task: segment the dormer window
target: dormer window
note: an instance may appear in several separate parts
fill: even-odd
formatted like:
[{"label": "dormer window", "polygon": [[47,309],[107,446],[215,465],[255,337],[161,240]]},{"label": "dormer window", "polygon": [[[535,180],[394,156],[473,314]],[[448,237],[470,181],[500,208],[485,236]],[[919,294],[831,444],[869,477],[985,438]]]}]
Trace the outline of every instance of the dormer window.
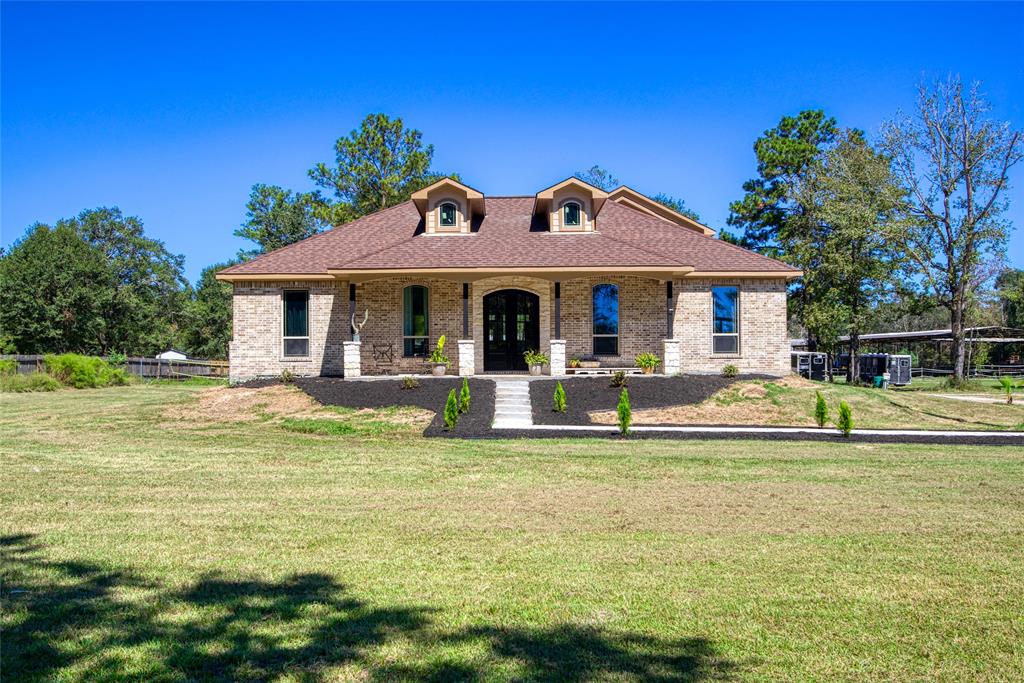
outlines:
[{"label": "dormer window", "polygon": [[439,225],[442,227],[455,227],[457,224],[457,208],[455,204],[451,202],[445,202],[440,205],[439,210]]},{"label": "dormer window", "polygon": [[568,202],[563,207],[563,226],[580,226],[581,222],[581,208],[579,203],[575,202]]}]

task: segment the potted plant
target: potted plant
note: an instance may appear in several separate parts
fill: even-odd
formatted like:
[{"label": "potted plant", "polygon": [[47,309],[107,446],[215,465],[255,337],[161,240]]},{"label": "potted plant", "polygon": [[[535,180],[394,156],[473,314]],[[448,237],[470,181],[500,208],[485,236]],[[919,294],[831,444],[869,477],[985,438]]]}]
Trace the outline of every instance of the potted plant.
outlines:
[{"label": "potted plant", "polygon": [[528,366],[530,375],[541,375],[543,370],[543,366],[549,363],[549,359],[548,356],[538,351],[532,350],[527,350],[524,354],[524,358]]},{"label": "potted plant", "polygon": [[577,369],[581,367],[581,362],[579,358],[575,358],[570,359],[567,366],[571,369]]},{"label": "potted plant", "polygon": [[596,358],[592,356],[586,356],[579,359],[579,367],[584,368],[596,368],[600,367],[600,361]]},{"label": "potted plant", "polygon": [[438,340],[435,348],[428,357],[428,364],[432,366],[431,371],[433,375],[438,376],[444,375],[449,364],[449,359],[444,354],[445,336],[441,335]]},{"label": "potted plant", "polygon": [[646,352],[640,354],[635,357],[635,363],[637,367],[641,368],[644,374],[653,374],[654,371],[661,362],[659,357],[652,353]]}]

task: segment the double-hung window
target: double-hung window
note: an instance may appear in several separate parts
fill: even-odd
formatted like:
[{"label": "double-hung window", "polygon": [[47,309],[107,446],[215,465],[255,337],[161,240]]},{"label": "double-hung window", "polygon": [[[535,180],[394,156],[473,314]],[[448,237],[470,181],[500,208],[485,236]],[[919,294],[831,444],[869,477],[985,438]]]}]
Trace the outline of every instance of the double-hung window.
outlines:
[{"label": "double-hung window", "polygon": [[720,286],[712,288],[713,321],[712,340],[712,353],[717,354],[735,354],[739,353],[740,320],[739,315],[739,288],[735,286]]},{"label": "double-hung window", "polygon": [[593,351],[595,355],[618,355],[619,311],[619,291],[617,286],[613,284],[598,284],[592,289],[593,305]]},{"label": "double-hung window", "polygon": [[283,356],[288,357],[305,357],[309,355],[308,306],[309,294],[307,290],[286,290],[283,294]]},{"label": "double-hung window", "polygon": [[429,302],[428,289],[421,285],[413,285],[403,288],[403,355],[407,357],[426,357],[429,344]]}]

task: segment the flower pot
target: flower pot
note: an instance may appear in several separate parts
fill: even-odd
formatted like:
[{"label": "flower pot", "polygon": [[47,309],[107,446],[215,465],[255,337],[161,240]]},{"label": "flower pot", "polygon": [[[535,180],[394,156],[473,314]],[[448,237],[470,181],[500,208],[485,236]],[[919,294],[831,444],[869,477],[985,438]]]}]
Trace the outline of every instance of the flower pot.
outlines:
[{"label": "flower pot", "polygon": [[431,373],[435,376],[441,376],[445,375],[447,367],[445,364],[436,364],[432,366]]},{"label": "flower pot", "polygon": [[600,368],[600,362],[598,361],[580,361],[580,368]]},{"label": "flower pot", "polygon": [[529,366],[529,374],[535,376],[542,375],[543,371],[543,365],[533,365]]},{"label": "flower pot", "polygon": [[655,372],[655,367],[643,367],[641,372],[645,375],[651,375]]}]

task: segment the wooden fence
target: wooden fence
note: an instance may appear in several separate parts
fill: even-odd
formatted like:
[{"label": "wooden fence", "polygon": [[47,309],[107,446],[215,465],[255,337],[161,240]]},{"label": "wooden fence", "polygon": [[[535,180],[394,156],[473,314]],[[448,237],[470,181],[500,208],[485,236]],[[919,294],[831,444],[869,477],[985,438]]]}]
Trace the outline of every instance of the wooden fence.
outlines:
[{"label": "wooden fence", "polygon": [[[228,374],[228,362],[207,360],[178,360],[141,357],[129,357],[122,367],[129,373],[142,378],[179,379],[187,379],[193,377],[226,378]],[[43,355],[2,355],[0,358],[17,360],[18,372],[24,374],[45,370]]]}]

